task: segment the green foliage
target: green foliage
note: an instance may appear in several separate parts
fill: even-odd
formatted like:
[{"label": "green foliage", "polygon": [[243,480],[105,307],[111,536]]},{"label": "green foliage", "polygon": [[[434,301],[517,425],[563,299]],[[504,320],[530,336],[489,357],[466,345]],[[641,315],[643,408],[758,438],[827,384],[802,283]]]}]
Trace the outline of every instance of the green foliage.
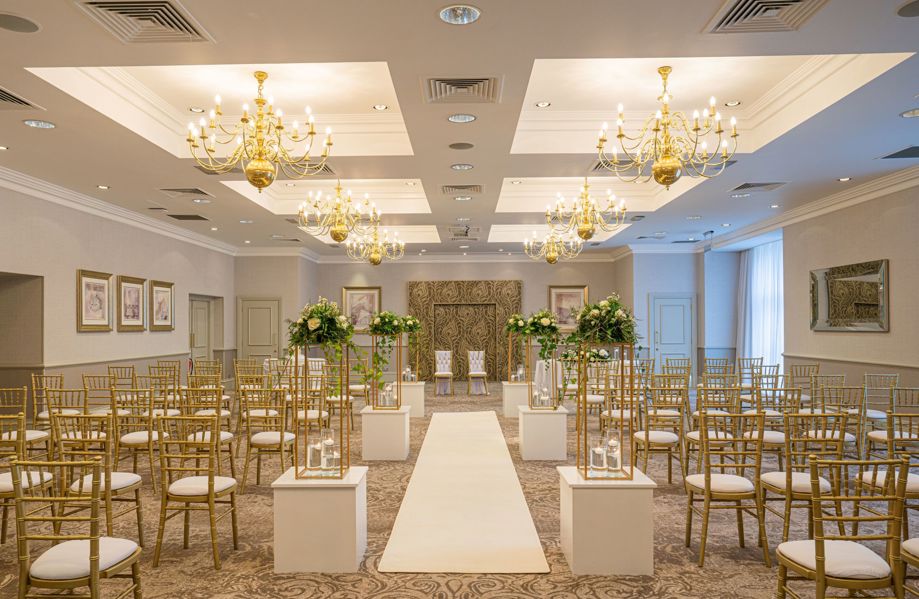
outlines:
[{"label": "green foliage", "polygon": [[542,309],[532,314],[526,322],[526,334],[535,338],[540,345],[540,358],[545,360],[551,357],[558,345],[560,332],[558,327],[557,318],[555,314],[546,309]]},{"label": "green foliage", "polygon": [[583,342],[604,344],[605,343],[626,343],[633,344],[637,341],[636,328],[636,320],[627,307],[621,303],[619,296],[614,293],[599,302],[585,305],[577,317],[577,327],[576,331],[579,339]]},{"label": "green foliage", "polygon": [[527,335],[527,319],[521,314],[517,313],[510,317],[505,326],[505,332],[521,335]]},{"label": "green foliage", "polygon": [[355,329],[346,316],[341,314],[337,303],[329,302],[326,298],[320,297],[318,303],[308,304],[301,310],[299,317],[288,324],[289,347],[300,347],[308,345],[317,345],[326,348],[350,343]]}]

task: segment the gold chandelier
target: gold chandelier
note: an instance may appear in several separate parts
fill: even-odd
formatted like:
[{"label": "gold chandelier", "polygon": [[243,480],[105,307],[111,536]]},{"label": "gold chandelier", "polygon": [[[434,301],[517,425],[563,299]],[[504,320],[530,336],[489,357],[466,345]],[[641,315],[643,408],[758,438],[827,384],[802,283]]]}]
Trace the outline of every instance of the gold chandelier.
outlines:
[{"label": "gold chandelier", "polygon": [[[662,66],[658,70],[662,80],[663,90],[658,99],[662,107],[646,120],[638,135],[633,137],[623,133],[624,116],[622,103],[618,107],[616,143],[612,145],[611,156],[604,151],[607,140],[607,124],[603,123],[597,146],[601,166],[615,174],[625,181],[636,181],[642,177],[651,178],[668,189],[684,174],[694,177],[710,178],[720,174],[736,151],[737,141],[736,118],[730,119],[731,131],[729,136],[725,135],[721,114],[715,110],[715,97],[710,98],[709,106],[700,114],[696,109],[691,120],[682,112],[669,110],[671,97],[667,87],[667,81],[672,69],[668,66]],[[713,142],[710,150],[709,139]]]},{"label": "gold chandelier", "polygon": [[[221,121],[222,112],[220,95],[215,98],[215,108],[210,111],[209,119],[201,119],[198,127],[190,123],[187,139],[192,156],[202,168],[215,173],[225,173],[230,171],[240,162],[244,163],[243,167],[247,180],[260,191],[275,181],[279,168],[289,178],[297,179],[317,174],[322,170],[327,160],[332,145],[331,130],[327,128],[321,154],[317,162],[311,159],[310,154],[316,134],[314,120],[310,108],[306,108],[307,130],[301,134],[299,122],[293,121],[290,134],[284,124],[282,110],[274,108],[272,99],[263,98],[263,85],[269,74],[263,71],[253,73],[258,83],[258,95],[254,100],[256,107],[255,114],[250,114],[247,104],[243,104],[242,115],[237,125],[225,126]],[[218,145],[227,145],[236,142],[236,146],[224,160],[217,156]],[[297,145],[305,142],[301,152],[297,153]],[[295,145],[285,148],[285,140]],[[203,148],[201,155],[198,150]]]},{"label": "gold chandelier", "polygon": [[366,193],[361,203],[354,202],[349,189],[343,198],[340,180],[335,187],[336,194],[334,198],[328,195],[323,198],[322,193],[318,191],[315,197],[310,191],[308,201],[300,204],[298,212],[298,225],[306,232],[315,236],[322,236],[329,234],[335,242],[340,243],[346,240],[351,233],[362,235],[369,233],[379,222],[380,214],[375,204],[371,204]]},{"label": "gold chandelier", "polygon": [[385,258],[392,261],[401,259],[404,255],[405,247],[405,242],[398,238],[398,232],[395,232],[391,240],[388,230],[384,230],[381,239],[378,221],[373,224],[369,233],[356,239],[349,238],[346,245],[347,254],[352,260],[369,263],[373,266],[379,266]]},{"label": "gold chandelier", "polygon": [[590,196],[588,180],[585,178],[580,194],[569,206],[564,197],[559,192],[555,207],[546,206],[546,220],[552,230],[557,230],[563,234],[574,232],[581,239],[586,241],[592,238],[598,228],[606,232],[615,231],[623,225],[625,219],[626,209],[624,201],[620,200],[617,206],[615,195],[608,190],[605,205],[601,206],[597,200]]},{"label": "gold chandelier", "polygon": [[537,235],[534,231],[532,239],[524,239],[524,253],[533,260],[544,260],[549,264],[555,264],[560,259],[571,259],[580,254],[583,246],[582,238],[569,234],[564,234],[551,227],[549,233],[541,240],[537,239]]}]

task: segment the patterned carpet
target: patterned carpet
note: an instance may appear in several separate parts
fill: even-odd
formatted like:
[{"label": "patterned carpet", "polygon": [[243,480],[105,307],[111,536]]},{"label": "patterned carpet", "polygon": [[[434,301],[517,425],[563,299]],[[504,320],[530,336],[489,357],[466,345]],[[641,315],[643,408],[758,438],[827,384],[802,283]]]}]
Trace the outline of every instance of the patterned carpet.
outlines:
[{"label": "patterned carpet", "polygon": [[[145,497],[146,546],[142,560],[144,596],[148,598],[216,599],[225,598],[253,599],[301,597],[320,598],[431,599],[592,598],[762,598],[775,596],[776,570],[765,567],[756,543],[754,521],[747,520],[745,549],[738,547],[736,521],[732,512],[720,512],[713,515],[704,570],[697,567],[698,525],[691,550],[683,546],[686,500],[678,473],[672,485],[666,483],[666,460],[656,455],[649,473],[661,486],[655,493],[656,546],[654,576],[630,577],[572,576],[559,545],[559,488],[555,462],[522,462],[517,445],[517,420],[501,417],[500,385],[490,385],[491,396],[434,397],[429,384],[425,419],[412,419],[410,458],[404,462],[371,462],[368,478],[368,552],[359,572],[351,574],[277,575],[272,572],[272,499],[269,485],[278,472],[277,461],[268,464],[260,487],[251,479],[246,493],[239,498],[240,548],[233,552],[228,519],[219,523],[222,570],[213,571],[206,515],[193,514],[190,549],[182,550],[181,519],[169,521],[159,568],[151,567],[159,501],[149,490]],[[464,411],[489,409],[497,413],[552,572],[548,574],[522,575],[381,574],[375,570],[392,527],[433,411]],[[0,598],[16,597],[16,545],[14,539],[0,547]],[[777,517],[766,516],[772,549],[778,543],[782,525]],[[130,517],[116,522],[116,533],[133,539],[136,530]],[[360,416],[355,419],[354,455],[360,456]],[[574,460],[574,417],[569,417],[569,457]],[[805,538],[804,526],[793,526],[792,538]],[[108,581],[105,596],[112,596],[118,581]],[[797,512],[795,521],[803,524],[803,513]],[[334,542],[327,539],[310,539],[317,543]]]}]

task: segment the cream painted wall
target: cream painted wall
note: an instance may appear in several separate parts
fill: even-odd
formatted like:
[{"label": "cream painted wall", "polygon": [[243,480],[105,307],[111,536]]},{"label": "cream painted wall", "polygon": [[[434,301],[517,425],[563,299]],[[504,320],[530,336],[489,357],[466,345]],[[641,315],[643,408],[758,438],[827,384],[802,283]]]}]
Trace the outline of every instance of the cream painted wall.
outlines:
[{"label": "cream painted wall", "polygon": [[[634,313],[638,321],[638,329],[641,339],[640,344],[647,348],[650,335],[649,324],[650,293],[672,293],[683,292],[696,298],[696,312],[698,313],[697,271],[698,267],[696,254],[690,253],[639,253],[632,255],[633,261],[632,273],[633,283]],[[694,326],[698,329],[698,314],[696,314]]]},{"label": "cream painted wall", "polygon": [[[916,187],[784,227],[785,354],[793,356],[806,356],[820,359],[900,365],[919,369],[919,319],[915,313],[919,292],[919,246],[916,241],[919,228],[919,204]],[[889,259],[890,331],[885,333],[814,332],[809,329],[809,270],[885,258]],[[868,370],[879,372],[877,365]]]},{"label": "cream painted wall", "polygon": [[699,326],[699,347],[717,350],[734,350],[736,336],[737,292],[739,261],[739,252],[710,252],[700,254],[702,286],[700,291]]},{"label": "cream painted wall", "polygon": [[[89,362],[132,359],[160,355],[184,354],[188,352],[188,297],[190,293],[221,297],[230,300],[234,293],[234,258],[228,255],[2,188],[0,197],[0,272],[13,272],[44,277],[44,363],[49,367]],[[112,273],[175,282],[175,330],[170,332],[117,333],[77,333],[75,320],[76,271],[81,268]],[[224,343],[227,348],[235,346],[234,312],[226,310],[224,314]]]},{"label": "cream painted wall", "polygon": [[43,326],[42,315],[43,280],[39,277],[0,274],[0,367],[25,366],[41,365],[43,358],[43,340],[40,334],[36,336],[35,331],[41,332]]}]

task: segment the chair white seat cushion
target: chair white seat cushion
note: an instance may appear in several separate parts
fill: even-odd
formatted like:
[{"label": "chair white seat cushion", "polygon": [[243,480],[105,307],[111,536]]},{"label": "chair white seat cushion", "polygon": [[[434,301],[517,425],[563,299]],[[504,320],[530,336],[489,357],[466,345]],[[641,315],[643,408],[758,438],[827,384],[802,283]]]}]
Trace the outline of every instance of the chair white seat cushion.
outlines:
[{"label": "chair white seat cushion", "polygon": [[[210,441],[211,434],[210,431],[198,431],[200,432],[193,433],[187,436],[187,440],[198,442],[206,442]],[[234,436],[232,432],[221,430],[219,433],[219,442],[221,443],[233,440]]]},{"label": "chair white seat cushion", "polygon": [[273,409],[251,409],[246,411],[246,416],[259,417],[274,417],[279,415],[278,411]]},{"label": "chair white seat cushion", "polygon": [[604,399],[603,395],[589,394],[586,397],[586,403],[591,404],[598,404],[603,403]]},{"label": "chair white seat cushion", "polygon": [[[785,435],[781,431],[765,430],[763,433],[763,443],[770,445],[782,445],[785,441]],[[742,437],[749,439],[755,439],[757,434],[755,431],[748,431],[743,433]]]},{"label": "chair white seat cushion", "polygon": [[[767,409],[760,411],[767,417],[778,417],[782,416],[781,412],[774,410]],[[758,413],[756,409],[748,409],[743,412],[743,414],[754,414]]]},{"label": "chair white seat cushion", "polygon": [[[892,573],[887,562],[868,547],[858,542],[843,540],[828,540],[824,542],[825,558],[825,574],[830,577],[866,580],[885,578]],[[816,570],[816,555],[815,542],[811,540],[798,540],[780,543],[776,552],[789,560],[811,571]]]},{"label": "chair white seat cushion", "polygon": [[[809,438],[820,439],[831,438],[829,439],[838,440],[840,431],[810,430],[805,433],[805,437]],[[854,443],[856,439],[854,435],[844,431],[844,443]]]},{"label": "chair white seat cushion", "polygon": [[76,432],[71,431],[64,433],[61,437],[62,439],[69,440],[77,439],[81,440],[92,439],[105,439],[107,435],[102,431],[90,431],[88,435],[81,434]]},{"label": "chair white seat cushion", "polygon": [[813,414],[817,415],[821,414],[830,413],[820,408],[812,407],[802,407],[799,409],[799,413],[804,414]]},{"label": "chair white seat cushion", "polygon": [[[705,410],[707,415],[718,416],[722,416],[729,415],[729,412],[722,410],[714,409]],[[692,413],[692,418],[698,418],[700,415],[700,411],[697,410]]]},{"label": "chair white seat cushion", "polygon": [[452,376],[453,374],[452,372],[448,371],[436,371],[433,376],[439,377],[448,376]]},{"label": "chair white seat cushion", "polygon": [[[262,431],[252,435],[250,442],[251,445],[256,446],[276,446],[280,445],[281,434],[277,431]],[[283,432],[283,440],[285,444],[293,442],[295,438],[294,434],[290,432]]]},{"label": "chair white seat cushion", "polygon": [[487,373],[483,371],[471,371],[467,374],[470,376],[487,376]]},{"label": "chair white seat cushion", "polygon": [[[761,474],[760,479],[762,483],[774,488],[779,489],[787,490],[787,479],[785,471],[774,471]],[[810,474],[807,472],[792,472],[791,486],[794,493],[811,493],[811,489]],[[821,492],[826,493],[830,491],[831,487],[829,481],[820,476],[818,479]]]},{"label": "chair white seat cushion", "polygon": [[911,538],[902,542],[901,547],[902,551],[908,553],[912,556],[919,558],[919,538]]},{"label": "chair white seat cushion", "polygon": [[[678,437],[674,432],[655,430],[647,431],[649,443],[656,445],[676,445],[679,441]],[[644,444],[645,440],[646,431],[639,431],[634,433],[635,440]]]},{"label": "chair white seat cushion", "polygon": [[[172,408],[165,408],[165,415],[168,417],[179,416],[182,412],[178,409]],[[153,413],[154,416],[159,417],[164,415],[164,408],[154,408]],[[142,416],[147,416],[147,412],[145,410]]]},{"label": "chair white seat cushion", "polygon": [[[132,472],[111,472],[111,488],[113,491],[123,489],[134,485],[141,482],[141,476]],[[90,494],[92,490],[93,477],[92,473],[84,476],[79,480],[73,482],[70,488],[71,492]],[[104,492],[106,480],[104,471],[100,477],[100,493]]]},{"label": "chair white seat cushion", "polygon": [[882,411],[868,408],[866,411],[865,415],[867,419],[874,420],[886,420],[886,413]]},{"label": "chair white seat cushion", "polygon": [[676,409],[660,408],[653,408],[649,410],[649,414],[658,417],[680,417],[680,411]]},{"label": "chair white seat cushion", "polygon": [[[120,442],[125,445],[142,445],[147,444],[148,440],[152,439],[155,444],[159,439],[159,431],[151,431],[141,430],[125,434],[121,437]],[[168,434],[164,435],[168,438]]]},{"label": "chair white seat cushion", "polygon": [[[341,403],[341,398],[337,395],[331,395],[326,398],[326,403],[339,404]],[[353,397],[349,395],[344,399],[348,402],[353,402]]]},{"label": "chair white seat cushion", "polygon": [[[869,431],[867,436],[870,440],[878,442],[887,442],[887,430],[876,430],[874,431]],[[919,437],[911,434],[905,431],[894,431],[894,438],[906,440],[913,439],[919,442]]]},{"label": "chair white seat cushion", "polygon": [[361,392],[366,391],[367,387],[366,385],[362,384],[350,384],[349,387],[349,392]]},{"label": "chair white seat cushion", "polygon": [[320,411],[316,409],[311,409],[307,410],[298,410],[297,414],[297,418],[303,420],[315,420],[324,419],[329,416],[328,412],[324,410]]},{"label": "chair white seat cushion", "polygon": [[[109,407],[98,407],[96,408],[91,408],[89,412],[95,415],[111,415],[113,410]],[[116,410],[118,416],[126,416],[130,415],[130,411],[121,407]]]},{"label": "chair white seat cushion", "polygon": [[[28,476],[23,475],[21,479],[21,484],[23,488],[29,488],[34,484],[38,485],[46,483],[53,479],[53,475],[49,472],[31,471]],[[0,474],[0,493],[13,493],[12,472],[4,472]]]},{"label": "chair white seat cushion", "polygon": [[[200,496],[207,495],[208,491],[208,476],[191,476],[176,480],[169,485],[168,492],[170,495],[183,496]],[[237,483],[236,479],[230,477],[218,476],[214,476],[214,493],[220,493],[235,487]]]},{"label": "chair white seat cushion", "polygon": [[[67,580],[88,577],[90,573],[90,540],[70,540],[51,547],[37,558],[30,566],[29,573],[32,578],[44,580]],[[130,558],[138,549],[138,545],[132,540],[108,537],[99,537],[99,571],[107,570]]]},{"label": "chair white seat cushion", "polygon": [[[720,441],[722,440],[731,438],[726,432],[722,431],[708,430],[708,437],[714,442],[720,442],[724,443],[727,441]],[[697,442],[700,442],[700,431],[696,430],[686,432],[686,438]]]},{"label": "chair white seat cushion", "polygon": [[[878,471],[875,478],[873,470],[867,470],[861,474],[860,478],[863,483],[878,488],[883,488],[886,480],[886,471]],[[908,474],[907,483],[907,494],[913,494],[919,493],[919,474],[911,473]]]},{"label": "chair white seat cushion", "polygon": [[[711,473],[711,491],[715,493],[742,493],[753,492],[754,488],[753,482],[744,477],[738,475],[718,473]],[[697,490],[705,490],[705,475],[701,473],[697,474],[688,475],[685,479],[686,484]]]},{"label": "chair white seat cushion", "polygon": [[[217,412],[217,408],[206,408],[195,411],[195,416],[214,416]],[[223,408],[219,409],[220,418],[227,418],[231,416],[231,411]]]},{"label": "chair white seat cushion", "polygon": [[[78,409],[63,408],[55,412],[63,415],[77,415],[81,413]],[[46,420],[50,419],[50,414],[48,410],[44,410],[39,412],[36,416],[37,419]]]},{"label": "chair white seat cushion", "polygon": [[[26,429],[25,434],[25,439],[27,443],[29,443],[48,439],[50,436],[49,431],[33,430]],[[18,440],[18,431],[8,431],[0,435],[0,439],[5,440]]]},{"label": "chair white seat cushion", "polygon": [[608,418],[616,420],[626,420],[632,418],[632,411],[628,409],[613,409],[611,415],[609,410],[603,410],[600,415],[604,418]]}]

